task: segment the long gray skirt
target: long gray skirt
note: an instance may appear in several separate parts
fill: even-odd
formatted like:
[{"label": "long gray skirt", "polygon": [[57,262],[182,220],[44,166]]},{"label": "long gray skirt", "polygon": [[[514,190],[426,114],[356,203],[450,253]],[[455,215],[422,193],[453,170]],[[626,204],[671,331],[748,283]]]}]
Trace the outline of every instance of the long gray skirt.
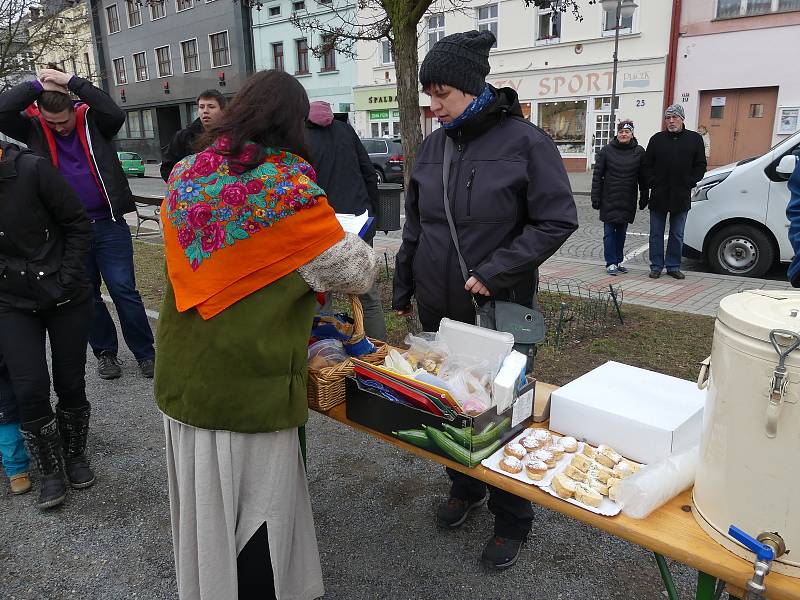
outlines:
[{"label": "long gray skirt", "polygon": [[237,574],[237,555],[265,521],[277,600],[311,600],[324,595],[319,556],[304,467],[296,428],[269,433],[248,434],[200,429],[173,420],[165,416],[164,420],[173,542],[179,595],[181,600],[234,600],[238,597]]}]

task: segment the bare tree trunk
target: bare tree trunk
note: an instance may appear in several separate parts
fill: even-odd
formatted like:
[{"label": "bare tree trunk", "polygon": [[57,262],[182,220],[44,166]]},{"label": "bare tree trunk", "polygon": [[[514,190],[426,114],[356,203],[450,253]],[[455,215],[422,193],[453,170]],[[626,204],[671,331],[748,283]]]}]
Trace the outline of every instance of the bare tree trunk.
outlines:
[{"label": "bare tree trunk", "polygon": [[393,21],[394,47],[401,134],[404,151],[404,180],[407,187],[409,183],[411,172],[414,166],[417,150],[422,141],[422,133],[420,125],[418,79],[417,24],[406,17]]}]

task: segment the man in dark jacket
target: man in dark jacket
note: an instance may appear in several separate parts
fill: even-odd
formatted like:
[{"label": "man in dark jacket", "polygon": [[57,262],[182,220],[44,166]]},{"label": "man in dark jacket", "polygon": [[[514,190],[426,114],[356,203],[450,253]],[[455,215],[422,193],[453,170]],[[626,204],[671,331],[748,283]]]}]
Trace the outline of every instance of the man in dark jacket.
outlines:
[{"label": "man in dark jacket", "polygon": [[[666,265],[667,274],[677,279],[685,279],[684,274],[680,270],[685,222],[691,206],[691,190],[703,176],[707,167],[703,138],[697,133],[686,129],[684,125],[685,114],[682,106],[675,104],[668,107],[664,115],[666,130],[654,134],[649,141],[646,152],[646,165],[651,178],[649,203],[650,219],[649,251],[651,264],[649,278],[658,279]],[[669,235],[665,257],[664,248],[664,235],[668,216],[669,220]],[[648,206],[648,201],[644,199],[639,201],[641,210]]]},{"label": "man in dark jacket", "polygon": [[[124,215],[134,210],[133,197],[113,144],[113,138],[124,124],[125,114],[107,94],[82,78],[52,69],[43,69],[36,81],[21,83],[0,95],[0,131],[25,144],[37,154],[49,159],[80,198],[92,223],[93,235],[88,260],[89,277],[94,286],[95,306],[89,342],[98,360],[98,374],[105,379],[120,378],[121,370],[117,355],[118,345],[116,328],[100,293],[101,277],[106,284],[117,311],[125,340],[138,362],[143,376],[153,378],[155,352],[152,333],[141,298],[135,286],[132,240]],[[75,93],[82,101],[74,104],[68,95],[69,91]]]},{"label": "man in dark jacket", "polygon": [[[4,358],[19,410],[21,429],[41,476],[38,505],[42,509],[59,505],[65,499],[64,460],[68,480],[73,487],[84,488],[93,485],[94,477],[85,454],[91,408],[85,394],[86,347],[92,313],[92,293],[85,266],[92,231],[84,207],[73,190],[48,160],[10,144],[0,143],[0,315],[0,353]],[[50,400],[50,379],[45,348],[46,336],[50,341],[53,388],[59,398],[55,417]]]},{"label": "man in dark jacket", "polygon": [[[306,137],[318,183],[326,193],[329,202],[336,213],[362,215],[366,210],[373,216],[378,202],[377,176],[366,151],[355,131],[347,124],[336,120],[328,102],[314,101],[310,106]],[[370,291],[359,296],[364,310],[364,325],[367,336],[386,341],[387,333],[377,281]],[[374,225],[367,233],[364,240],[371,244],[375,231]]]},{"label": "man in dark jacket", "polygon": [[634,221],[637,203],[637,186],[642,199],[646,202],[649,194],[648,183],[644,162],[645,152],[634,136],[634,123],[629,120],[623,120],[618,124],[616,136],[598,152],[593,171],[591,194],[592,207],[600,212],[600,219],[604,224],[604,254],[607,273],[612,276],[629,272],[623,263],[627,226]]},{"label": "man in dark jacket", "polygon": [[173,137],[170,143],[162,154],[162,162],[160,168],[162,178],[166,183],[175,164],[187,156],[197,153],[196,145],[200,137],[207,129],[212,128],[221,116],[227,103],[226,99],[218,90],[210,89],[201,93],[197,99],[198,117],[187,127],[177,132]]},{"label": "man in dark jacket", "polygon": [[[431,99],[431,109],[443,126],[425,139],[418,152],[406,197],[404,236],[396,261],[393,307],[402,314],[410,312],[411,296],[415,296],[423,329],[436,332],[443,317],[470,323],[475,323],[474,295],[533,305],[539,265],[552,255],[577,228],[577,213],[564,165],[556,147],[546,133],[523,118],[516,92],[509,88],[495,89],[484,81],[490,70],[487,56],[496,39],[489,31],[451,34],[438,42],[428,53],[420,69],[420,82]],[[495,516],[494,536],[488,541],[481,556],[486,563],[499,569],[513,565],[532,526],[533,513],[529,501],[489,486],[489,509]],[[437,518],[444,527],[459,527],[470,511],[484,503],[487,485],[448,468],[452,484],[449,499],[438,509]],[[455,145],[449,172],[448,195],[457,236],[468,274],[465,283],[444,206],[443,155],[448,137]]]}]

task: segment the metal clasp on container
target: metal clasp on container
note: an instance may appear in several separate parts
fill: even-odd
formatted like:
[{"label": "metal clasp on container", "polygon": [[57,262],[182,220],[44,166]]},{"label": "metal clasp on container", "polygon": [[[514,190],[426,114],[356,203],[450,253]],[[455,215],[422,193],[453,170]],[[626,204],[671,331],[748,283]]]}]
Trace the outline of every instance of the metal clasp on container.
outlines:
[{"label": "metal clasp on container", "polygon": [[[777,436],[777,422],[781,411],[788,382],[785,360],[789,354],[800,346],[800,334],[788,330],[776,329],[769,332],[769,338],[778,356],[778,362],[772,376],[768,393],[769,397],[766,415],[766,434],[770,439]],[[788,338],[791,342],[788,346],[782,347],[778,342],[778,337]]]}]

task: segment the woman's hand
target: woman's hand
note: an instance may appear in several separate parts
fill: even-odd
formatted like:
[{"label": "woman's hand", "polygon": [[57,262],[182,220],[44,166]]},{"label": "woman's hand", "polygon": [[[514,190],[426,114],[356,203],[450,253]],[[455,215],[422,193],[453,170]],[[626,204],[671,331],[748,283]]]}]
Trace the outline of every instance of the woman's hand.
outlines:
[{"label": "woman's hand", "polygon": [[411,308],[407,308],[407,309],[400,310],[396,310],[396,315],[400,317],[411,317],[413,313],[413,312]]},{"label": "woman's hand", "polygon": [[472,276],[465,282],[465,290],[474,294],[479,294],[487,297],[491,295],[490,291],[486,286],[473,276]]}]

